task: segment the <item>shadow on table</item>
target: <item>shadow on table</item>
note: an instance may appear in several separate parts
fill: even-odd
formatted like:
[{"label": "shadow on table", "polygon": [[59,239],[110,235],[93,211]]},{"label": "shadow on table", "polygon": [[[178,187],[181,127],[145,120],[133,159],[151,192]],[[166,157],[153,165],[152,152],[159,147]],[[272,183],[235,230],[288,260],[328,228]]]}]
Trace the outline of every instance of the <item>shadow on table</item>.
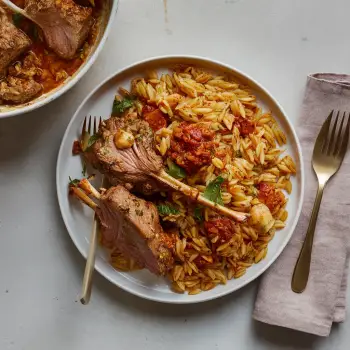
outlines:
[{"label": "shadow on table", "polygon": [[[227,307],[227,303],[232,303],[234,298],[230,297],[231,301],[226,300],[227,296],[222,298],[203,303],[189,304],[170,304],[157,302],[143,299],[128,293],[113,285],[107,281],[100,275],[96,276],[95,282],[96,280],[95,288],[113,303],[118,303],[119,307],[127,308],[132,312],[151,314],[158,317],[164,318],[168,317],[172,318],[177,317],[185,320],[187,316],[195,317],[196,313],[201,314],[208,312],[211,312],[220,308]],[[233,295],[238,299],[245,293],[247,293],[246,288],[244,288]],[[250,287],[251,289],[255,287]]]},{"label": "shadow on table", "polygon": [[0,152],[0,163],[17,162],[29,159],[33,152],[41,151],[35,148],[36,145],[45,142],[48,148],[54,147],[56,151],[68,123],[74,112],[75,105],[74,100],[74,92],[77,90],[73,87],[72,94],[67,94],[45,106],[31,112],[13,117],[0,119],[0,149],[6,149],[6,152]]},{"label": "shadow on table", "polygon": [[0,152],[0,163],[15,162],[24,159],[34,151],[38,152],[35,146],[44,140],[49,148],[54,146],[57,151],[67,125],[74,114],[79,104],[95,86],[97,82],[94,73],[95,69],[91,69],[82,79],[80,83],[75,86],[69,91],[59,98],[42,107],[28,113],[8,118],[0,118],[0,150],[6,145],[7,152]]},{"label": "shadow on table", "polygon": [[252,319],[252,330],[255,334],[255,337],[266,344],[274,345],[276,347],[283,349],[291,347],[294,349],[313,349],[314,347],[322,338],[317,336],[293,330],[281,327],[273,326],[256,321]]},{"label": "shadow on table", "polygon": [[212,314],[220,313],[220,310],[231,308],[231,310],[234,309],[233,304],[238,304],[243,299],[244,295],[248,293],[253,294],[256,286],[251,284],[233,294],[207,302],[192,304],[169,304],[146,300],[128,293],[115,286],[109,282],[102,276],[96,273],[94,282],[94,287],[97,293],[108,299],[111,304],[115,304],[119,308],[125,309],[125,311],[136,314],[140,314],[140,316],[147,315],[147,317],[156,318],[160,320],[170,319],[174,322],[185,322],[200,318]]}]

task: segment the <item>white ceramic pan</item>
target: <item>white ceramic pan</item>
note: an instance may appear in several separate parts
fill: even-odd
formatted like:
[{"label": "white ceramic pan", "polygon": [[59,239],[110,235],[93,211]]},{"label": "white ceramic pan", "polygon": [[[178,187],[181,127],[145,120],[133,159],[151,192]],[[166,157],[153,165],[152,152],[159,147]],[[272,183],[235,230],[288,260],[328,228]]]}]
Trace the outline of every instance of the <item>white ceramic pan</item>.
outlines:
[{"label": "white ceramic pan", "polygon": [[29,112],[42,106],[56,99],[73,87],[84,75],[90,68],[95,61],[102,49],[105,43],[112,26],[115,15],[116,14],[119,0],[107,0],[103,2],[103,7],[100,19],[100,28],[98,36],[94,46],[90,54],[86,59],[84,63],[73,76],[69,77],[64,83],[53,90],[31,101],[24,104],[12,106],[0,106],[0,118],[5,118]]}]

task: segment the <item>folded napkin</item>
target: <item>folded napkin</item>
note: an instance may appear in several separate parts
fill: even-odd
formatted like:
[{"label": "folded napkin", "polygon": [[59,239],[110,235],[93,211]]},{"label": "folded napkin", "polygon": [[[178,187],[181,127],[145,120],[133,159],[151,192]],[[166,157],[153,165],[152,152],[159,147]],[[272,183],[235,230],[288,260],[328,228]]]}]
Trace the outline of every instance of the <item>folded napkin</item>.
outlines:
[{"label": "folded napkin", "polygon": [[264,275],[261,280],[253,315],[255,319],[266,323],[285,327],[322,336],[328,336],[333,322],[341,322],[345,320],[346,308],[346,293],[347,287],[350,233],[350,152],[349,150],[338,173],[330,180],[325,189],[317,223],[313,246],[311,267],[308,284],[305,291],[299,295],[291,290],[291,280],[295,264],[301,249],[307,229],[317,189],[317,180],[312,168],[311,163],[314,144],[320,129],[332,109],[350,112],[350,76],[331,74],[315,74],[308,77],[302,111],[297,127],[297,133],[301,142],[304,160],[305,176],[305,196],[301,215],[297,226],[291,240],[279,258]]}]

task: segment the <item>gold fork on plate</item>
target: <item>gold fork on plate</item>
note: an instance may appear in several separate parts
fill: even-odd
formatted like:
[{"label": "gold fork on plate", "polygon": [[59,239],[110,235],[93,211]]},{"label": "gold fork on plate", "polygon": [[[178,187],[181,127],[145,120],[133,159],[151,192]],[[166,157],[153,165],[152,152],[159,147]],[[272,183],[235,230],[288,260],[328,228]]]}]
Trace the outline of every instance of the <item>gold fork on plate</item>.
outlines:
[{"label": "gold fork on plate", "polygon": [[[305,290],[308,280],[310,268],[313,241],[316,223],[324,189],[328,181],[339,169],[342,163],[347,150],[349,136],[350,122],[350,116],[349,114],[346,123],[346,112],[342,113],[338,112],[334,118],[335,113],[332,111],[323,125],[315,142],[312,159],[312,165],[318,180],[318,189],[305,239],[302,248],[295,266],[291,284],[292,290],[297,293],[301,293]],[[341,119],[340,126],[337,127],[340,119]]]},{"label": "gold fork on plate", "polygon": [[[93,225],[90,237],[90,243],[89,248],[84,274],[81,293],[80,302],[85,305],[89,303],[91,295],[92,284],[92,280],[94,269],[97,244],[98,230],[99,225],[95,214],[94,213]],[[85,117],[82,129],[81,136],[81,146],[84,152],[90,145],[90,137],[96,133],[102,120],[100,116],[100,118],[97,126],[97,119],[95,116],[93,119],[93,128],[92,125],[92,119],[90,115],[88,125],[87,127],[87,117]],[[94,132],[91,136],[91,129]],[[102,183],[103,185],[104,181],[104,177]]]}]

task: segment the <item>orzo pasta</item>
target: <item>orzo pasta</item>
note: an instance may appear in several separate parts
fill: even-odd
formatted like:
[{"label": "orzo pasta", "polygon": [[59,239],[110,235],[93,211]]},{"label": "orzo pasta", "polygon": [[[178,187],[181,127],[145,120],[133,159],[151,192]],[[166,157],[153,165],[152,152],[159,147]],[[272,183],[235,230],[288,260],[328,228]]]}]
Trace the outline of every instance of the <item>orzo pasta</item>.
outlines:
[{"label": "orzo pasta", "polygon": [[[171,74],[160,75],[153,70],[145,77],[132,80],[130,92],[122,88],[116,98],[117,103],[129,98],[131,112],[135,112],[150,125],[153,130],[157,149],[168,169],[169,174],[187,184],[196,188],[208,198],[236,211],[250,213],[249,221],[242,223],[237,223],[211,210],[192,203],[179,192],[163,192],[153,200],[157,204],[163,228],[177,233],[175,246],[176,262],[169,275],[175,292],[194,294],[212,289],[219,284],[225,284],[229,279],[242,277],[251,265],[258,263],[267,255],[269,242],[278,230],[284,227],[289,214],[286,209],[288,197],[292,190],[291,178],[297,171],[292,157],[286,154],[283,147],[288,140],[271,113],[260,108],[254,95],[247,87],[225,76],[219,76],[194,67],[175,67]],[[112,257],[112,265],[125,271],[138,267],[115,251]]]}]

